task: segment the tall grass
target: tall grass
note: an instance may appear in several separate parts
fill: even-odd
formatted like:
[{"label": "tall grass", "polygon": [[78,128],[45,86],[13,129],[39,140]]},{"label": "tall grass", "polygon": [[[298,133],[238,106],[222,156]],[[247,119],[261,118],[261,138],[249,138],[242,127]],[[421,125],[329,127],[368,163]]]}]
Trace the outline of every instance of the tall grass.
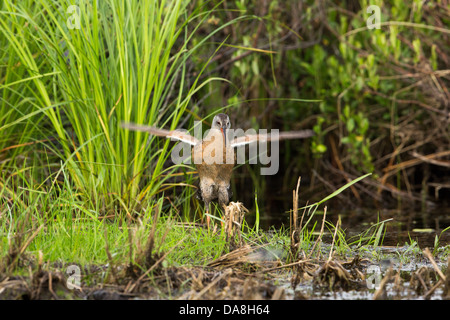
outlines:
[{"label": "tall grass", "polygon": [[[36,104],[33,98],[33,89],[27,85],[29,77],[40,77],[34,74],[30,76],[30,72],[29,68],[18,60],[13,46],[9,45],[9,38],[0,34],[0,199],[13,199],[21,202],[16,196],[17,189],[14,185],[21,173],[31,164],[27,161],[30,155],[29,151],[43,136],[40,128],[36,125],[43,117]],[[4,19],[0,19],[0,31],[5,23]],[[16,27],[12,25],[9,26],[13,32],[17,33]],[[0,11],[5,9],[5,3],[0,6]],[[24,36],[24,41],[28,41],[29,37]],[[33,60],[38,54],[32,54]]]},{"label": "tall grass", "polygon": [[[171,181],[178,166],[167,166],[171,143],[142,133],[123,130],[120,125],[122,121],[139,123],[174,129],[186,120],[186,110],[193,95],[212,82],[225,79],[211,77],[199,81],[212,56],[206,56],[193,76],[186,71],[193,53],[200,49],[213,35],[235,22],[252,17],[244,16],[228,21],[209,34],[194,39],[195,34],[219,4],[209,10],[201,5],[187,9],[189,1],[178,0],[172,1],[79,1],[75,3],[79,11],[68,11],[71,2],[45,0],[17,2],[6,0],[0,6],[0,41],[2,45],[0,76],[0,149],[7,150],[12,161],[0,163],[9,168],[3,172],[0,189],[0,233],[2,237],[0,252],[16,254],[26,249],[35,254],[42,250],[46,259],[53,260],[106,262],[108,250],[118,257],[125,257],[132,227],[123,225],[116,212],[123,210],[129,215],[139,212],[138,227],[142,236],[136,244],[147,236],[150,226],[156,223],[149,218],[156,206],[170,217],[181,209],[183,214],[192,211],[188,200],[193,190],[183,190],[174,212],[171,207],[161,207],[165,189],[175,186]],[[226,248],[224,241],[214,238],[205,243],[201,229],[189,231],[192,250],[180,253],[181,258],[196,261],[203,256],[194,253],[206,246],[214,248],[208,251],[216,257]],[[165,246],[176,243],[186,230],[172,225]],[[187,185],[193,184],[193,176],[188,174]],[[28,154],[21,154],[26,146],[32,146]],[[163,222],[159,227],[166,228],[171,224]]]},{"label": "tall grass", "polygon": [[[42,256],[45,261],[68,263],[75,263],[82,265],[113,263],[119,265],[128,263],[140,264],[149,238],[154,239],[156,248],[165,253],[173,250],[166,260],[170,263],[179,264],[193,264],[200,265],[218,257],[227,248],[225,237],[210,237],[206,231],[201,228],[188,228],[176,221],[174,212],[170,210],[163,210],[163,198],[153,199],[143,208],[137,223],[132,223],[119,216],[111,215],[101,217],[97,216],[96,211],[86,208],[84,201],[74,198],[71,183],[55,184],[53,189],[46,192],[21,188],[15,193],[19,202],[5,204],[0,221],[0,274],[5,271],[12,271],[21,261]],[[183,247],[173,248],[184,238]],[[154,229],[156,231],[153,238],[149,236]],[[159,218],[156,213],[163,213]],[[65,169],[61,175],[66,176]]]},{"label": "tall grass", "polygon": [[[80,1],[76,4],[80,11],[67,11],[71,3],[46,0],[20,2],[4,1],[0,16],[0,33],[7,49],[4,54],[8,65],[21,64],[21,73],[12,78],[13,71],[8,71],[4,79],[1,115],[8,116],[4,109],[14,104],[19,99],[27,106],[31,105],[41,118],[45,115],[56,138],[47,145],[59,156],[77,193],[101,211],[119,207],[127,210],[157,192],[174,169],[162,167],[169,156],[169,141],[160,142],[144,133],[126,131],[119,126],[122,121],[176,128],[183,116],[193,94],[207,83],[221,79],[211,77],[200,83],[199,78],[203,70],[198,71],[198,77],[189,85],[185,84],[187,62],[191,54],[203,44],[211,35],[205,37],[199,42],[191,44],[192,37],[211,11],[188,12],[186,8],[189,2],[181,0],[169,1]],[[9,100],[7,96],[20,91],[27,87],[29,96],[17,94],[16,100]],[[79,17],[79,28],[75,27],[77,21]],[[32,125],[31,117],[27,121]]]}]

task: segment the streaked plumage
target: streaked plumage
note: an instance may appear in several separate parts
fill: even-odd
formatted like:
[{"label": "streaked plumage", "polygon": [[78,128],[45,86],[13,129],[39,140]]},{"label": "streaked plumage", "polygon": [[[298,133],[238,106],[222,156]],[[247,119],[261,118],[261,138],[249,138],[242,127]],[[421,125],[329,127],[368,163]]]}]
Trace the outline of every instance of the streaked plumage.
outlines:
[{"label": "streaked plumage", "polygon": [[[214,117],[211,129],[206,137],[201,141],[185,132],[175,130],[171,131],[148,126],[132,124],[133,123],[123,123],[122,127],[130,130],[146,132],[158,136],[175,139],[192,145],[192,155],[195,163],[195,158],[201,156],[201,163],[197,163],[196,166],[199,176],[201,197],[205,203],[205,208],[208,213],[210,201],[217,199],[220,205],[228,205],[230,194],[230,182],[233,168],[235,163],[234,159],[227,159],[227,149],[233,148],[249,144],[257,141],[263,139],[270,142],[273,137],[269,134],[263,134],[247,135],[235,138],[228,143],[226,130],[230,129],[230,121],[228,115],[221,113]],[[308,138],[314,134],[311,130],[304,130],[302,131],[292,131],[279,133],[277,140]],[[211,148],[215,150],[223,150],[223,157],[224,161],[221,163],[211,163],[211,157],[217,156],[214,154],[205,154],[205,150]],[[234,152],[229,152],[228,156],[232,153],[234,158]],[[223,140],[219,139],[223,136]]]}]

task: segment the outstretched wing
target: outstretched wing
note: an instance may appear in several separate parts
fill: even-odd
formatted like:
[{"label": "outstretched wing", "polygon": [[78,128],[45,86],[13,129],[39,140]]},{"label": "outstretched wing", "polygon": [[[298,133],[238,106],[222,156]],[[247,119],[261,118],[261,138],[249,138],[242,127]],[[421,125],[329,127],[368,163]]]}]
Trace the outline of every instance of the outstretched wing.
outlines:
[{"label": "outstretched wing", "polygon": [[293,131],[281,132],[277,135],[272,136],[271,134],[263,134],[247,135],[233,139],[231,142],[231,147],[236,147],[246,145],[257,141],[262,139],[267,141],[276,140],[299,139],[307,138],[313,136],[314,132],[311,130],[304,130],[300,131]]},{"label": "outstretched wing", "polygon": [[121,126],[126,129],[130,130],[135,131],[147,132],[153,135],[160,136],[177,140],[187,143],[191,145],[197,145],[200,141],[194,137],[187,133],[180,130],[175,130],[171,131],[154,127],[142,125],[138,125],[133,123],[122,123]]}]

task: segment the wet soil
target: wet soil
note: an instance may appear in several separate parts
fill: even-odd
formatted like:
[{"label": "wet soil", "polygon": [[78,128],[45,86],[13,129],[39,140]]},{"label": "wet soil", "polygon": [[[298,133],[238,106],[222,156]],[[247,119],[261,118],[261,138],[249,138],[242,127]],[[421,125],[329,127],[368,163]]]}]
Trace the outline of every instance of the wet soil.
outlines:
[{"label": "wet soil", "polygon": [[[21,258],[20,264],[22,275],[8,276],[2,275],[0,279],[0,299],[71,299],[94,300],[161,299],[213,300],[286,299],[450,299],[450,272],[448,248],[439,248],[431,259],[418,247],[405,246],[401,247],[382,246],[361,252],[343,256],[334,252],[330,258],[331,245],[324,242],[321,246],[322,253],[314,258],[309,257],[303,252],[299,252],[299,258],[290,262],[273,259],[270,246],[253,246],[246,244],[202,267],[167,267],[159,266],[149,273],[134,266],[126,265],[110,267],[109,265],[96,265],[84,267],[69,263],[36,266],[33,259]],[[74,266],[79,268],[78,273],[74,273]]]},{"label": "wet soil", "polygon": [[[421,214],[412,212],[363,210],[339,213],[347,238],[357,235],[378,221],[389,219],[382,243],[377,246],[353,247],[342,253],[333,244],[333,234],[324,233],[318,251],[312,255],[299,249],[293,253],[291,243],[282,244],[283,249],[270,247],[270,240],[264,245],[256,245],[239,237],[239,241],[230,243],[231,252],[220,257],[204,266],[178,266],[164,267],[160,256],[145,260],[146,266],[142,268],[132,265],[100,265],[82,266],[76,263],[37,263],[36,258],[25,255],[21,256],[15,272],[0,272],[0,299],[72,299],[95,300],[162,299],[214,300],[271,299],[358,299],[450,299],[450,230],[442,232],[450,223],[449,209]],[[288,217],[279,214],[261,219],[261,227],[271,225],[289,227]],[[339,215],[329,209],[326,219],[335,224]],[[268,239],[274,234],[269,229],[265,234]],[[246,215],[246,220],[251,223],[252,213]],[[321,223],[322,215],[313,218]]]}]

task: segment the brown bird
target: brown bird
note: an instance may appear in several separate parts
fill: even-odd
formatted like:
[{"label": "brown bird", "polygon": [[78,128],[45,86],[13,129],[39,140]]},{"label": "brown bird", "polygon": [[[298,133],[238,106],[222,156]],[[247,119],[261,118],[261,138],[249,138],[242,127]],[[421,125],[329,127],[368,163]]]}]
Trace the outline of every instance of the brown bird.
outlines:
[{"label": "brown bird", "polygon": [[[233,168],[235,164],[235,157],[234,148],[252,143],[262,139],[269,141],[273,138],[268,134],[258,134],[241,136],[228,141],[227,131],[231,127],[228,115],[220,113],[213,118],[211,129],[203,140],[199,140],[185,132],[175,130],[171,131],[148,126],[138,125],[130,123],[123,123],[122,127],[130,130],[147,132],[151,134],[181,141],[189,144],[193,146],[192,151],[193,160],[198,172],[200,181],[199,185],[201,197],[205,204],[205,210],[207,214],[207,222],[209,226],[209,206],[210,202],[217,199],[220,206],[228,205],[230,196],[230,182]],[[305,130],[301,131],[291,131],[279,133],[276,137],[277,140],[306,138],[313,135],[312,130]]]}]

